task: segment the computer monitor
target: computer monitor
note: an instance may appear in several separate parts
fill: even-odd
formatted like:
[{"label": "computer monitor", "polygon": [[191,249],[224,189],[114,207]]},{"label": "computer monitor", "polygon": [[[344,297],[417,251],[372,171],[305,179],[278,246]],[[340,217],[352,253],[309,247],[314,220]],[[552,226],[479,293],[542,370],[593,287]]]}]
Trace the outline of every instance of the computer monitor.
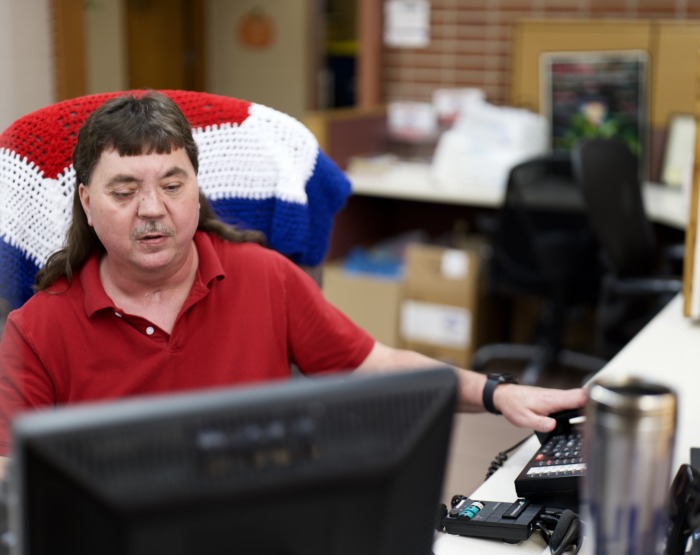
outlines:
[{"label": "computer monitor", "polygon": [[351,374],[221,390],[169,395],[71,407],[17,417],[13,428],[15,445],[10,482],[13,491],[10,518],[21,555],[89,554],[112,555],[221,555],[230,553],[273,555],[426,555],[430,553],[453,417],[457,381],[452,369],[437,368],[370,376]]}]

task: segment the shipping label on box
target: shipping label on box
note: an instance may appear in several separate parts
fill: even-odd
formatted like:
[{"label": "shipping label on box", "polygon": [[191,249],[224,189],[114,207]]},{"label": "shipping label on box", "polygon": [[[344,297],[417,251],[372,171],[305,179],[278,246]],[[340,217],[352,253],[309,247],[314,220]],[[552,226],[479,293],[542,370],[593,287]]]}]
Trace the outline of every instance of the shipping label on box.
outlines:
[{"label": "shipping label on box", "polygon": [[428,343],[453,348],[463,349],[469,346],[471,338],[472,315],[467,308],[407,299],[402,302],[400,322],[401,328],[401,335],[405,340]]},{"label": "shipping label on box", "polygon": [[406,273],[404,287],[404,296],[408,298],[443,304],[468,307],[474,304],[474,300],[479,264],[477,252],[443,248],[429,245],[410,245],[406,251]]}]

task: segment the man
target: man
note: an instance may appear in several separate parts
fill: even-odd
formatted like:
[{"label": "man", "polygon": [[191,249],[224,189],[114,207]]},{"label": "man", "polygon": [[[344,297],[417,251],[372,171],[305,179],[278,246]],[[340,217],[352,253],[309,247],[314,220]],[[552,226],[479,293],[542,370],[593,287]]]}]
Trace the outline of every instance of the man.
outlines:
[{"label": "man", "polygon": [[[351,368],[358,372],[396,371],[433,365],[437,362],[415,352],[394,349],[375,341],[330,304],[313,281],[285,257],[261,245],[260,235],[235,229],[218,220],[197,185],[197,148],[187,121],[173,100],[153,91],[141,97],[125,96],[108,101],[91,115],[79,133],[73,159],[77,177],[72,220],[65,247],[52,255],[36,279],[38,293],[8,318],[0,346],[0,454],[3,468],[10,451],[9,428],[12,416],[21,410],[138,395],[287,378],[291,361],[308,376]],[[458,368],[460,411],[483,412],[485,402],[517,426],[548,432],[555,424],[547,414],[585,404],[585,392],[579,389],[565,391],[505,384],[485,390],[486,376]]]}]

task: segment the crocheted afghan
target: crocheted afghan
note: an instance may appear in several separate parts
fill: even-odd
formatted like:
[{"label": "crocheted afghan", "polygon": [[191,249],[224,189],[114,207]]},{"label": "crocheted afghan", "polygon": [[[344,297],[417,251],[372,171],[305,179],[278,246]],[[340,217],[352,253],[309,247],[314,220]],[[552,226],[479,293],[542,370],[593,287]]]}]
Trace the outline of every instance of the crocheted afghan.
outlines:
[{"label": "crocheted afghan", "polygon": [[[350,183],[344,174],[319,148],[316,140],[308,129],[292,117],[265,106],[237,99],[205,93],[181,91],[162,91],[177,103],[191,124],[199,150],[199,185],[222,220],[243,228],[256,229],[265,233],[269,246],[301,265],[315,266],[322,261],[327,251],[334,216],[344,204],[351,191]],[[0,137],[0,295],[14,307],[20,306],[31,296],[34,276],[50,254],[62,246],[69,221],[76,178],[71,159],[77,134],[89,113],[120,92],[86,96],[57,103],[27,115],[14,122]]]}]

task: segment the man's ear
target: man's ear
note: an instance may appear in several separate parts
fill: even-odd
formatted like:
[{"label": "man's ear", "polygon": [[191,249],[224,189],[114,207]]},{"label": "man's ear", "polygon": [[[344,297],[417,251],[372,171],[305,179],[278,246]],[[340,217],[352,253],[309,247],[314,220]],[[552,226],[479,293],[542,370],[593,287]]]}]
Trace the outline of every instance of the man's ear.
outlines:
[{"label": "man's ear", "polygon": [[78,192],[80,201],[87,220],[88,224],[92,227],[90,208],[89,188],[83,184],[81,182],[78,186]]}]

